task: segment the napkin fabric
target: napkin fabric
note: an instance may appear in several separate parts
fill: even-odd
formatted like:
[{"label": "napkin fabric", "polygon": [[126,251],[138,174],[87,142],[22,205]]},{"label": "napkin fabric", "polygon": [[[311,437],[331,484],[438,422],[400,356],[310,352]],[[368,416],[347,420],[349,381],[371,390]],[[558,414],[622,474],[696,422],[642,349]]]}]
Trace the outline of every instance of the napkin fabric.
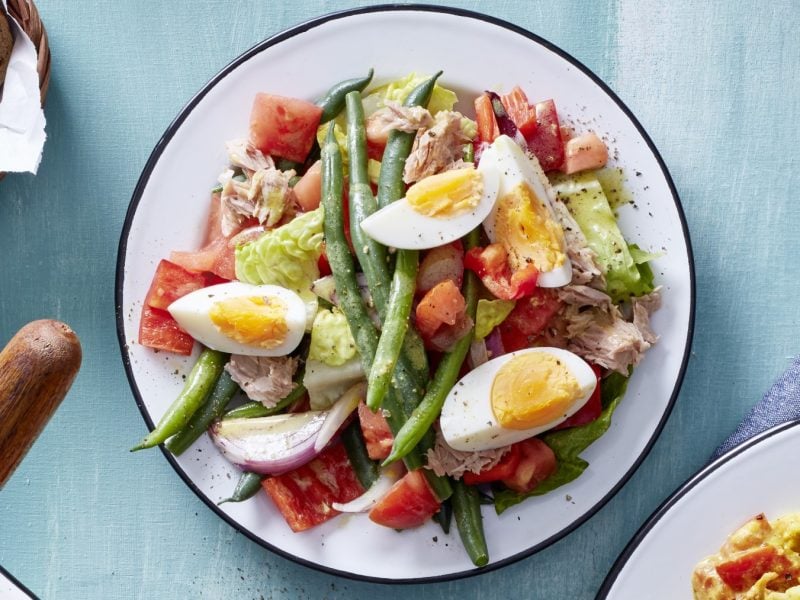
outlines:
[{"label": "napkin fabric", "polygon": [[773,427],[792,420],[800,419],[800,355],[793,360],[789,368],[781,375],[764,396],[759,403],[755,405],[733,433],[716,449],[712,456],[713,460],[754,436]]}]

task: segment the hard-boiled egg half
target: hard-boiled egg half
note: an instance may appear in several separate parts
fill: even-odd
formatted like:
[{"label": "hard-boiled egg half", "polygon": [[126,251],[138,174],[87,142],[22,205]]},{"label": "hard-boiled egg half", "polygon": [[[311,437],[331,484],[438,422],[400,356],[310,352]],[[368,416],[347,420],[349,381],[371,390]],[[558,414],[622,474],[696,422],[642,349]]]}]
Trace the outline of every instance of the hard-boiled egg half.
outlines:
[{"label": "hard-boiled egg half", "polygon": [[284,356],[293,351],[299,344],[304,334],[307,321],[307,311],[305,303],[295,292],[276,285],[255,285],[239,282],[229,282],[196,290],[170,304],[168,310],[182,328],[198,341],[211,349],[229,353],[256,356]]},{"label": "hard-boiled egg half", "polygon": [[444,245],[462,237],[479,225],[491,211],[497,196],[500,176],[495,168],[481,166],[476,169],[472,166],[443,172],[425,178],[409,187],[405,197],[377,211],[361,222],[361,229],[373,239],[387,246],[404,249],[427,249]]},{"label": "hard-boiled egg half", "polygon": [[557,348],[541,347],[522,350],[501,356],[487,362],[465,375],[451,390],[446,398],[441,412],[440,423],[441,432],[446,442],[454,449],[464,451],[480,451],[502,447],[531,437],[555,427],[583,407],[596,387],[597,379],[591,367],[582,359],[569,351]]},{"label": "hard-boiled egg half", "polygon": [[552,204],[550,185],[536,158],[528,155],[511,137],[501,135],[480,156],[480,167],[487,170],[494,170],[501,174],[497,200],[491,212],[484,222],[484,227],[491,242],[501,242],[508,253],[511,268],[514,272],[532,263],[539,272],[538,283],[539,287],[560,287],[570,283],[572,276],[571,262],[567,255],[564,232],[555,215]]}]

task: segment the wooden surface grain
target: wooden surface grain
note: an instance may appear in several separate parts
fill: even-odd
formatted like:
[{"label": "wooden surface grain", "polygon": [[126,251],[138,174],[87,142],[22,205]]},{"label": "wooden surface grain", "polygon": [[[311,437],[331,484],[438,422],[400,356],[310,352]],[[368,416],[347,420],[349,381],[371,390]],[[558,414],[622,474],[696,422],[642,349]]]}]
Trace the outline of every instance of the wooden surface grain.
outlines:
[{"label": "wooden surface grain", "polygon": [[624,544],[662,499],[701,465],[798,351],[797,268],[800,216],[795,140],[800,103],[800,12],[791,0],[770,3],[619,0],[603,3],[512,0],[451,2],[453,6],[486,11],[529,29],[567,50],[603,78],[632,110],[655,141],[675,179],[693,239],[698,284],[695,344],[681,395],[658,443],[628,484],[592,519],[552,547],[509,567],[470,580],[410,587],[390,587],[356,582],[318,573],[273,555],[238,534],[206,508],[181,481],[158,452],[130,454],[126,450],[146,432],[124,377],[115,334],[113,294],[116,246],[127,205],[140,170],[164,129],[189,98],[230,60],[265,37],[317,14],[365,4],[341,0],[310,0],[306,2],[215,1],[65,2],[38,0],[53,50],[53,72],[46,110],[49,136],[39,176],[9,176],[0,185],[0,339],[7,340],[26,321],[43,317],[61,318],[81,333],[85,361],[69,395],[16,474],[0,493],[0,563],[42,598],[406,598],[591,598]]}]

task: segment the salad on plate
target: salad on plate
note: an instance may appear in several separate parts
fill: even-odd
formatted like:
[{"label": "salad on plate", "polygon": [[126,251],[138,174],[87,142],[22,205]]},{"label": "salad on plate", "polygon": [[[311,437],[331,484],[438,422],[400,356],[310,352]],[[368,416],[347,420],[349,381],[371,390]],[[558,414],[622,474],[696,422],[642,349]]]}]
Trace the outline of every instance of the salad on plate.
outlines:
[{"label": "salad on plate", "polygon": [[[264,490],[294,532],[304,531],[343,513],[365,513],[375,525],[407,530],[435,519],[447,533],[454,519],[467,553],[477,567],[489,563],[480,505],[491,503],[498,514],[531,496],[545,494],[577,478],[589,465],[579,455],[606,431],[632,371],[657,338],[648,320],[661,301],[649,263],[657,256],[626,241],[616,222],[614,201],[619,173],[610,167],[607,144],[595,132],[574,130],[561,122],[553,100],[531,102],[521,87],[459,98],[436,76],[409,75],[375,87],[372,73],[336,84],[317,102],[260,92],[253,100],[248,137],[225,143],[228,160],[207,203],[196,208],[208,213],[206,243],[199,249],[176,249],[158,264],[139,321],[139,343],[154,350],[190,356],[198,343],[201,351],[180,395],[135,450],[163,444],[178,456],[207,431],[218,450],[243,473],[228,501],[241,502]],[[457,104],[474,107],[474,119],[455,109]]]}]

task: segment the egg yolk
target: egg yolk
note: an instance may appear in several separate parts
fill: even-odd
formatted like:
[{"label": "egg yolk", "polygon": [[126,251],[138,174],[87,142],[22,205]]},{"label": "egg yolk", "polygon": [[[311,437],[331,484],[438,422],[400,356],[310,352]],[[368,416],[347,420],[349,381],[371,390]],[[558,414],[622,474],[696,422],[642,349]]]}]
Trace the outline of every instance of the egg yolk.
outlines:
[{"label": "egg yolk", "polygon": [[454,217],[468,212],[477,208],[483,193],[483,175],[472,167],[447,171],[427,177],[414,184],[407,190],[406,199],[411,207],[417,212],[424,215],[434,217]]},{"label": "egg yolk", "polygon": [[566,258],[562,249],[563,231],[560,225],[551,218],[550,210],[543,200],[538,197],[528,184],[523,182],[498,200],[496,211],[496,235],[508,252],[512,268],[518,270],[532,263],[539,272],[548,272],[564,264]]},{"label": "egg yolk", "polygon": [[559,418],[564,416],[572,404],[583,395],[577,380],[559,358],[544,352],[532,352],[515,357],[503,365],[499,370],[494,380],[491,391],[491,404],[495,417],[501,426],[511,429],[526,429],[546,425]]},{"label": "egg yolk", "polygon": [[287,306],[282,299],[271,297],[238,297],[218,301],[213,304],[209,312],[210,319],[223,335],[235,341],[246,345],[264,348],[274,348],[285,341],[288,331],[286,319]]}]

